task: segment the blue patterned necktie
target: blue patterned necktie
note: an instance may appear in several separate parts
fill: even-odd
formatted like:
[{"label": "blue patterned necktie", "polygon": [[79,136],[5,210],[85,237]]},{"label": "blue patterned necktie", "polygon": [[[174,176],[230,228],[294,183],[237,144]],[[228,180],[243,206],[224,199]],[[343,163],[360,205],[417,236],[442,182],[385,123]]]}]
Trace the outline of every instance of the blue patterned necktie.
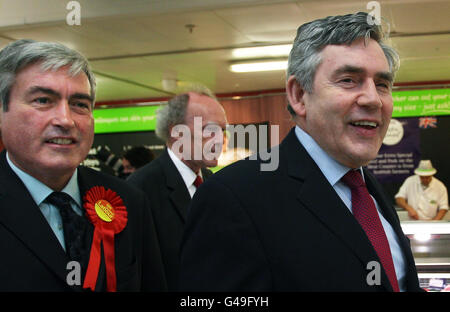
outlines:
[{"label": "blue patterned necktie", "polygon": [[67,194],[63,192],[53,192],[48,196],[46,200],[53,205],[58,208],[63,224],[64,239],[66,247],[66,252],[70,259],[74,261],[78,261],[82,266],[85,248],[84,239],[87,228],[88,221],[83,216],[79,216],[73,209],[70,203],[72,198]]}]

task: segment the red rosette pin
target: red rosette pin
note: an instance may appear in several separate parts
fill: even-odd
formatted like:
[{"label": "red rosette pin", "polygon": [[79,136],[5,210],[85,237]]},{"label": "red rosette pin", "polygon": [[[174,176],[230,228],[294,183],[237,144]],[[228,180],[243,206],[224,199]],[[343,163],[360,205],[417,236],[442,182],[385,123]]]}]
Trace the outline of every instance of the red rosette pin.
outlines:
[{"label": "red rosette pin", "polygon": [[83,288],[88,288],[95,290],[101,258],[101,243],[103,247],[106,269],[107,279],[107,291],[116,291],[115,253],[114,242],[114,238],[115,234],[120,233],[125,227],[127,223],[127,211],[120,196],[118,196],[116,192],[101,186],[94,186],[86,192],[84,199],[84,207],[89,220],[94,226],[94,231],[89,260],[86,276],[84,281]]}]

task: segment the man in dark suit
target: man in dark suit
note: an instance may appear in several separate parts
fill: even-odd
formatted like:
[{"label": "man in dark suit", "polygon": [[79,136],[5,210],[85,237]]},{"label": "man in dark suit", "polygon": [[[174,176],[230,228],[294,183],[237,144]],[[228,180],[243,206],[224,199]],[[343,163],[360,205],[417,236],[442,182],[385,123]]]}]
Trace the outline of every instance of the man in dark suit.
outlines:
[{"label": "man in dark suit", "polygon": [[394,73],[398,66],[398,57],[395,51],[384,43],[381,28],[371,21],[366,12],[320,19],[303,25],[299,28],[289,59],[286,88],[289,103],[288,108],[296,125],[278,147],[271,151],[279,165],[273,170],[265,170],[261,159],[240,161],[222,170],[207,181],[193,198],[181,250],[180,290],[189,291],[420,291],[418,278],[408,239],[403,234],[397,215],[374,177],[362,167],[377,155],[391,118],[393,106],[391,94]]},{"label": "man in dark suit", "polygon": [[2,138],[6,149],[0,155],[0,247],[2,254],[0,261],[0,291],[80,291],[87,289],[98,291],[165,291],[166,287],[160,252],[148,201],[143,193],[117,178],[78,166],[88,153],[93,141],[94,131],[93,111],[95,95],[95,79],[85,58],[79,53],[60,44],[27,40],[20,40],[10,44],[0,52],[0,98],[2,109],[0,117]]},{"label": "man in dark suit", "polygon": [[217,160],[222,150],[223,138],[223,132],[226,126],[226,118],[224,109],[211,93],[206,89],[181,94],[169,100],[167,105],[158,112],[156,134],[166,142],[167,148],[158,158],[138,170],[129,177],[128,181],[143,190],[150,200],[162,254],[169,291],[177,291],[179,263],[179,249],[188,212],[187,208],[198,186],[199,177],[206,180],[212,173],[206,168],[217,166]]}]

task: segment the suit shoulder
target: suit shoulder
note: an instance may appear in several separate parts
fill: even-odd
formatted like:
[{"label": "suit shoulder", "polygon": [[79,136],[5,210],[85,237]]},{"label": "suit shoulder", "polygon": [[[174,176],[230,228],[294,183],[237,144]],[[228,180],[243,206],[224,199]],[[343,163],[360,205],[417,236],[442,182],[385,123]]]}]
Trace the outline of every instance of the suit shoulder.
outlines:
[{"label": "suit shoulder", "polygon": [[141,191],[120,178],[98,171],[86,167],[80,166],[79,169],[81,174],[85,177],[90,181],[93,181],[97,183],[112,189],[116,191],[120,191],[125,194],[129,194],[135,197]]},{"label": "suit shoulder", "polygon": [[[160,160],[156,159],[155,160],[138,169],[132,174],[128,177],[127,181],[134,185],[141,186],[153,181],[157,180],[158,177],[162,177],[164,174],[164,170]],[[148,178],[151,177],[151,179]]]},{"label": "suit shoulder", "polygon": [[236,162],[220,170],[211,176],[209,179],[216,181],[222,184],[228,185],[232,188],[236,187],[245,188],[254,184],[265,183],[274,178],[280,170],[278,166],[272,170],[264,170],[264,164],[266,163],[259,158],[255,159],[247,158]]}]

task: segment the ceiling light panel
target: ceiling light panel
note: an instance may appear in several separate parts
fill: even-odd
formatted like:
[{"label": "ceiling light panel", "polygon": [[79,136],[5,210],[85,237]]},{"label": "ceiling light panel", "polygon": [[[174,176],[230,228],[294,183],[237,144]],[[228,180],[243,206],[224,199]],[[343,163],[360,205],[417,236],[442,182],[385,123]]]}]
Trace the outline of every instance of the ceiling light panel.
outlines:
[{"label": "ceiling light panel", "polygon": [[275,57],[288,56],[292,48],[292,44],[285,44],[283,45],[262,46],[260,47],[238,48],[233,50],[232,53],[233,58],[247,58],[270,57]]},{"label": "ceiling light panel", "polygon": [[230,71],[240,73],[249,72],[272,71],[279,70],[286,70],[287,66],[287,60],[284,60],[280,61],[267,61],[255,62],[239,63],[230,65]]}]

